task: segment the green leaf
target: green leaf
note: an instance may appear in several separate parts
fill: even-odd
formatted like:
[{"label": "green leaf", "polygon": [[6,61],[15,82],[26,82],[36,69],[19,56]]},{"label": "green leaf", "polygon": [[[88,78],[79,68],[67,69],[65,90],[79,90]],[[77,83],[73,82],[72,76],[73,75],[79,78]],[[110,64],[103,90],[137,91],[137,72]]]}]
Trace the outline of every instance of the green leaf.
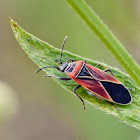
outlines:
[{"label": "green leaf", "polygon": [[135,82],[139,87],[140,85],[140,68],[136,62],[132,59],[131,55],[130,55],[119,41],[107,27],[103,22],[95,13],[87,4],[85,1],[86,0],[67,0],[69,3],[74,9],[77,13],[90,28],[99,38],[106,46],[116,58]]},{"label": "green leaf", "polygon": [[[103,70],[107,68],[111,69],[117,79],[121,81],[128,89],[131,88],[136,89],[133,91],[131,91],[133,101],[131,104],[127,105],[120,105],[116,104],[116,106],[121,110],[119,111],[113,106],[105,102],[87,94],[86,90],[83,88],[77,90],[78,93],[84,100],[98,108],[106,112],[116,116],[125,122],[130,125],[132,125],[138,128],[140,127],[140,89],[139,89],[128,75],[119,71],[118,69],[114,68],[113,68],[102,63],[99,64],[102,64],[98,67]],[[54,60],[60,58],[60,52],[61,50],[54,47],[48,43],[44,42],[23,30],[18,24],[11,19],[10,21],[11,23],[12,29],[17,40],[21,46],[28,55],[30,59],[40,67],[49,66],[58,66],[57,62]],[[63,62],[69,59],[69,58],[73,58],[75,61],[80,60],[86,61],[88,63],[94,66],[96,66],[99,62],[94,61],[77,55],[71,53],[64,50],[62,61]],[[64,88],[72,93],[73,93],[73,88],[78,85],[77,84],[74,80],[66,81],[62,81],[57,79],[53,79],[58,83]],[[67,75],[56,69],[51,68],[45,69],[44,70],[47,75],[53,75],[59,77],[67,77]],[[82,104],[79,99],[79,104],[81,103],[81,109],[84,109],[83,108]]]}]

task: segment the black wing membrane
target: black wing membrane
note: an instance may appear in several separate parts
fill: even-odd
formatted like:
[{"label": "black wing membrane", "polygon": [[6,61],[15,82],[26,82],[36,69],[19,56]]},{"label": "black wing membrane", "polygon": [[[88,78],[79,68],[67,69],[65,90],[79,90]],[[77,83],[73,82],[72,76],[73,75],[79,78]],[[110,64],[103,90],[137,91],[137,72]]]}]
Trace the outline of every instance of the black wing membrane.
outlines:
[{"label": "black wing membrane", "polygon": [[122,85],[123,84],[118,84],[106,81],[100,81],[100,82],[104,87],[107,91],[108,93],[111,97],[114,102],[122,104],[127,104],[131,102],[131,96],[128,90],[129,89],[125,89],[127,88]]},{"label": "black wing membrane", "polygon": [[85,66],[83,66],[79,74],[77,75],[80,76],[86,76],[84,77],[88,76],[91,76],[91,74],[90,74]]}]

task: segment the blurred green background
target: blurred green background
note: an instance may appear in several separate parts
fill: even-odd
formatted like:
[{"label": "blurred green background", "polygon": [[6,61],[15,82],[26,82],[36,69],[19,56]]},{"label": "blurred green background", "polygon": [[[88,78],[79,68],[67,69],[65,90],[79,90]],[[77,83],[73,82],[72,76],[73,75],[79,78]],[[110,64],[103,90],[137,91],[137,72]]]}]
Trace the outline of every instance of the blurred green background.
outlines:
[{"label": "blurred green background", "polygon": [[[42,78],[45,72],[41,72],[35,75],[34,73],[38,68],[27,56],[16,41],[11,29],[8,17],[12,17],[21,26],[27,31],[40,38],[40,39],[48,42],[56,47],[61,48],[65,36],[67,35],[68,37],[65,47],[65,49],[73,53],[95,60],[99,61],[118,68],[124,71],[122,67],[107,49],[101,41],[92,33],[88,27],[68,4],[66,0],[1,0],[0,3],[0,140],[94,140],[125,140],[123,139],[132,140],[140,140],[140,132],[136,129],[125,124],[117,118],[107,114],[100,110],[86,103],[86,110],[85,112],[79,99],[66,91],[50,78],[46,79]],[[137,62],[140,63],[140,8],[140,0],[87,0],[87,2],[107,25],[123,44]]]}]

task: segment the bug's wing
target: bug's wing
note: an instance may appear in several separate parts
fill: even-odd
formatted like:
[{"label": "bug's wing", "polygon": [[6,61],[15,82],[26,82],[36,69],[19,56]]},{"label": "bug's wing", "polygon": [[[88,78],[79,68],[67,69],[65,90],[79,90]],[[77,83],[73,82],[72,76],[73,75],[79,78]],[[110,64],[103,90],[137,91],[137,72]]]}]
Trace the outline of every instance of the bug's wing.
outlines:
[{"label": "bug's wing", "polygon": [[109,101],[119,103],[119,104],[123,104],[125,105],[130,103],[132,99],[131,100],[131,96],[128,90],[124,85],[120,84],[118,84],[106,81],[96,81],[92,79],[76,79],[75,81],[79,84],[86,88],[88,90],[95,95]]},{"label": "bug's wing", "polygon": [[106,99],[104,100],[113,101],[109,94],[108,93],[100,82],[101,81],[97,81],[93,79],[75,79],[76,82],[84,87],[88,90],[92,92],[96,95],[100,97]]},{"label": "bug's wing", "polygon": [[107,93],[111,98],[113,101],[114,102],[121,104],[129,104],[131,101],[132,100],[131,95],[127,88],[119,81],[112,76],[103,71],[88,64],[86,64],[87,69],[90,71],[92,76],[97,80],[99,80],[99,82],[107,92]]},{"label": "bug's wing", "polygon": [[131,96],[128,90],[124,85],[120,84],[118,84],[106,81],[100,81],[100,82],[104,87],[114,102],[121,104],[128,104],[130,103],[132,99],[131,100]]},{"label": "bug's wing", "polygon": [[121,82],[116,79],[116,78],[105,72],[99,69],[88,64],[85,64],[87,68],[91,73],[95,79],[97,79],[101,81],[109,81],[114,83],[123,84]]}]

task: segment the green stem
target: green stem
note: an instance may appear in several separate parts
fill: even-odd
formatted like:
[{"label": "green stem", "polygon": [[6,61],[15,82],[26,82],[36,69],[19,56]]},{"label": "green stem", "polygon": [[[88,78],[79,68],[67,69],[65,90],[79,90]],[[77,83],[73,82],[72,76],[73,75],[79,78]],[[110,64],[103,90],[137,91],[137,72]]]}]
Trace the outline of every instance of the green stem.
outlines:
[{"label": "green stem", "polygon": [[86,0],[67,0],[69,3],[80,16],[88,25],[94,32],[104,43],[107,47],[117,59],[124,68],[126,71],[128,73],[138,86],[140,86],[140,68],[137,63],[133,60],[131,56],[126,50],[124,47],[117,39],[113,34],[105,25],[103,22],[95,13],[87,4],[85,1]]}]

